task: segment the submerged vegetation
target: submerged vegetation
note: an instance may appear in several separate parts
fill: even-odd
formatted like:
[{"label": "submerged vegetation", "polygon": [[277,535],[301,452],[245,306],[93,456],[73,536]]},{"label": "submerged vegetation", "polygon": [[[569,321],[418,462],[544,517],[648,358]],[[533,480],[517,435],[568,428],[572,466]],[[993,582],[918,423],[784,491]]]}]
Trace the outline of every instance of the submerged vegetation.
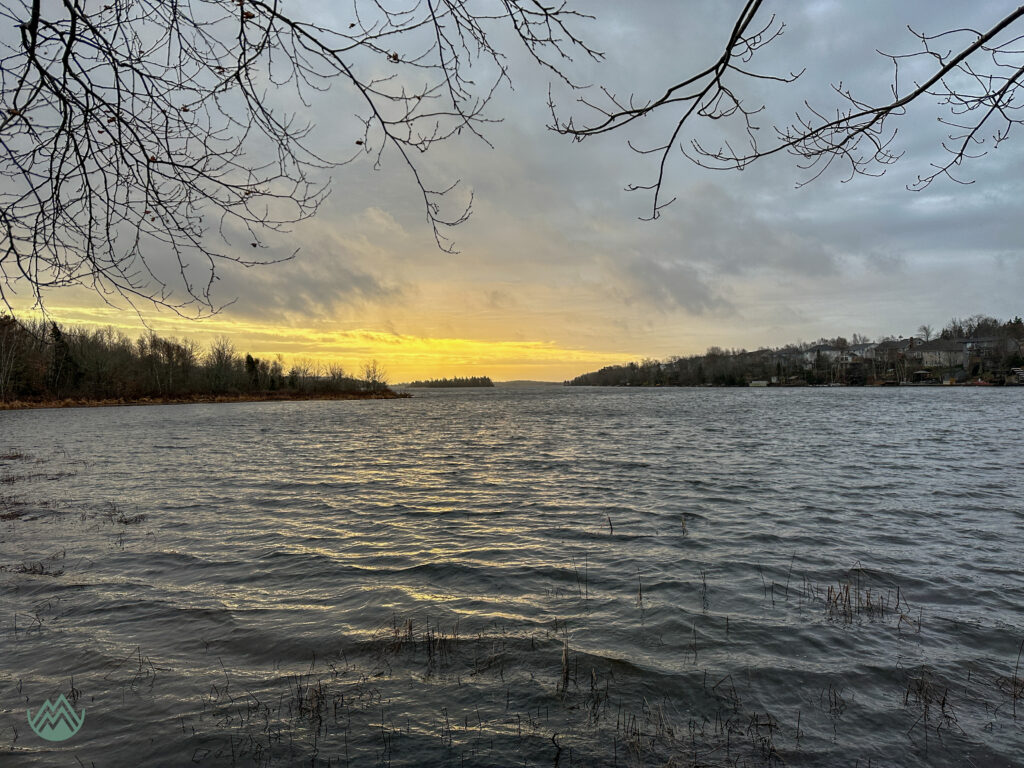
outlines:
[{"label": "submerged vegetation", "polygon": [[[857,688],[828,670],[806,675],[803,707],[780,709],[772,688],[792,684],[775,673],[733,669],[712,648],[731,645],[728,616],[705,615],[700,635],[714,659],[706,661],[695,652],[677,672],[677,687],[646,692],[643,671],[621,661],[588,651],[588,636],[570,636],[567,620],[523,634],[497,623],[475,632],[418,618],[393,619],[370,637],[313,658],[306,669],[279,667],[234,681],[225,669],[210,679],[209,692],[180,721],[188,752],[198,764],[275,766],[307,762],[314,765],[397,764],[429,754],[436,764],[470,765],[735,766],[783,766],[834,754],[835,743],[856,731],[861,706]],[[879,694],[883,708],[903,733],[908,754],[940,765],[973,737],[960,724],[960,711],[975,725],[1013,724],[1017,695],[1004,691],[994,669],[961,677],[922,662],[894,669]],[[834,624],[833,605],[822,606],[818,588],[804,575],[803,585],[783,594],[766,609],[775,616],[795,609],[807,621]],[[897,603],[887,615],[872,610],[867,596],[837,622],[844,631],[859,635],[864,621],[881,637],[905,636]],[[862,594],[872,581],[856,567],[840,583],[845,594]],[[873,745],[853,746],[857,765],[872,765]],[[741,634],[749,629],[741,618],[737,623]]]},{"label": "submerged vegetation", "polygon": [[231,341],[223,336],[205,350],[192,339],[166,339],[151,332],[134,339],[114,329],[65,328],[55,322],[25,321],[0,314],[0,406],[111,404],[130,402],[177,402],[315,398],[398,397],[387,385],[384,369],[375,361],[365,365],[360,377],[351,375],[340,366],[298,361],[287,368],[280,354],[272,361],[237,352]]},{"label": "submerged vegetation", "polygon": [[[951,663],[927,638],[944,616],[924,613],[890,573],[854,564],[848,569],[805,567],[798,557],[764,568],[757,563],[761,598],[738,615],[719,608],[719,595],[733,587],[710,566],[696,562],[671,601],[659,596],[657,582],[637,569],[635,613],[631,595],[591,581],[592,552],[569,552],[551,573],[558,609],[547,620],[527,626],[448,615],[396,613],[366,634],[340,632],[325,643],[309,647],[298,628],[273,664],[239,665],[235,624],[192,638],[188,662],[136,643],[104,645],[96,666],[66,683],[70,701],[112,693],[102,700],[108,716],[150,717],[168,690],[181,691],[172,716],[164,718],[160,746],[164,759],[213,768],[430,764],[449,765],[774,767],[838,762],[839,753],[849,754],[848,765],[950,765],[997,735],[1019,727],[1023,642],[1015,646],[1016,656],[968,658]],[[79,604],[56,589],[92,578],[93,556],[79,543],[84,536],[99,536],[110,554],[152,547],[145,540],[152,507],[132,508],[110,501],[66,500],[40,503],[56,487],[45,482],[74,476],[80,463],[55,450],[48,458],[0,444],[0,482],[20,496],[0,496],[0,544],[0,583],[11,597],[0,614],[0,632],[13,649],[35,654],[44,643],[60,643],[63,629],[77,618]],[[817,628],[816,637],[834,643],[839,660],[853,646],[871,649],[872,666],[863,673],[846,668],[746,664],[752,646],[791,641],[784,629],[795,624]],[[643,642],[676,647],[678,660],[663,674],[603,650],[602,630],[588,621],[591,603],[618,599]],[[883,748],[862,737],[881,714],[890,722]],[[651,632],[658,612],[683,616],[675,630]],[[25,737],[7,727],[0,731],[0,750],[14,751]],[[682,537],[698,536],[709,520],[681,517]],[[37,526],[69,534],[67,541],[41,544]],[[607,541],[618,540],[608,515]],[[878,650],[899,650],[895,663]],[[774,632],[755,634],[766,619]],[[137,718],[132,727],[157,727]],[[135,764],[157,764],[144,754]],[[784,695],[799,688],[798,700]]]}]

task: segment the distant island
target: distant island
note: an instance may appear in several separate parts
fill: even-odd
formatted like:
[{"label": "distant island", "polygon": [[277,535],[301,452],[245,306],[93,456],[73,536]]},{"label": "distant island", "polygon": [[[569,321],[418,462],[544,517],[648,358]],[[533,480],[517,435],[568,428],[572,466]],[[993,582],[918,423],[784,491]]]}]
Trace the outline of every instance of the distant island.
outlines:
[{"label": "distant island", "polygon": [[1024,385],[1024,320],[1019,316],[1006,322],[982,314],[965,319],[954,318],[937,333],[929,324],[918,327],[917,335],[905,338],[888,335],[874,341],[855,333],[851,337],[821,338],[817,342],[789,344],[783,347],[753,350],[710,348],[704,354],[660,360],[650,359],[602,368],[564,383],[573,386],[754,386],[870,386],[959,384],[966,385]]},{"label": "distant island", "polygon": [[0,312],[0,410],[18,408],[323,399],[369,399],[410,397],[388,388],[385,370],[375,361],[366,364],[357,375],[348,374],[340,365],[298,360],[286,367],[280,354],[269,360],[237,352],[230,340],[222,337],[205,350],[193,339],[166,339],[151,332],[134,339],[112,328],[94,329],[61,327],[58,323],[40,320],[23,321]]},{"label": "distant island", "polygon": [[475,377],[461,377],[434,379],[410,382],[403,386],[411,388],[450,388],[473,387],[495,387],[494,383],[489,377],[483,376]]}]

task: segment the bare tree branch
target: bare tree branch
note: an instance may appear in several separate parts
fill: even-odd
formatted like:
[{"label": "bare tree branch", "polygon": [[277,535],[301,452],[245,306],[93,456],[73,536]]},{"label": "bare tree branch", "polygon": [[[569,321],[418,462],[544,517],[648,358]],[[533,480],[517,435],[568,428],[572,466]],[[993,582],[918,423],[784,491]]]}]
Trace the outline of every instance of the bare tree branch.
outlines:
[{"label": "bare tree branch", "polygon": [[[1012,129],[1021,123],[1021,83],[1024,76],[1024,5],[1010,12],[985,30],[957,29],[930,36],[911,30],[922,49],[909,54],[883,54],[894,66],[892,99],[878,105],[860,100],[842,82],[831,86],[847,106],[828,114],[804,100],[805,109],[787,125],[774,126],[772,141],[760,139],[762,105],[748,106],[739,95],[745,82],[768,80],[787,83],[797,80],[804,70],[782,75],[758,72],[746,66],[762,47],[777,40],[786,28],[774,15],[759,23],[761,0],[746,0],[717,60],[702,70],[668,87],[658,98],[644,100],[631,95],[626,101],[604,91],[605,104],[581,98],[577,101],[596,117],[589,123],[560,117],[551,98],[552,129],[578,140],[620,129],[655,113],[675,113],[674,126],[664,142],[644,150],[628,145],[641,154],[657,154],[659,161],[653,182],[631,185],[626,189],[652,192],[651,219],[673,200],[662,200],[668,160],[675,147],[693,162],[707,168],[741,170],[758,160],[784,152],[795,156],[807,175],[797,186],[813,181],[838,162],[847,169],[846,181],[857,175],[880,175],[902,155],[892,148],[897,131],[889,122],[904,115],[909,105],[930,96],[950,112],[944,122],[952,130],[944,146],[950,157],[907,187],[922,190],[942,175],[958,183],[970,183],[953,174],[967,161],[978,158],[1007,139]],[[703,121],[738,122],[747,143],[738,149],[724,139],[721,147],[709,148],[697,138],[682,139],[686,131]],[[933,59],[933,71],[925,80],[902,92],[900,81],[900,63],[921,56]],[[946,51],[937,47],[948,39],[955,45]]]},{"label": "bare tree branch", "polygon": [[[487,143],[488,107],[501,85],[511,82],[507,53],[495,41],[511,33],[530,60],[573,90],[579,88],[568,68],[574,57],[603,58],[574,28],[589,17],[558,0],[548,6],[535,0],[354,0],[339,16],[350,21],[332,25],[287,11],[280,0],[109,0],[0,0],[0,301],[10,307],[15,292],[25,286],[38,306],[51,289],[85,284],[113,303],[149,302],[190,315],[218,312],[217,266],[228,263],[250,266],[291,258],[294,254],[266,256],[274,235],[315,214],[329,192],[327,172],[359,159],[400,161],[420,192],[425,215],[439,248],[453,250],[448,231],[471,215],[472,193],[458,200],[458,179],[435,181],[424,176],[420,158],[436,144],[464,134]],[[931,35],[910,30],[920,49],[907,54],[883,54],[894,68],[891,98],[879,103],[861,99],[840,81],[831,88],[841,107],[825,109],[811,97],[789,123],[773,126],[763,105],[746,102],[748,88],[796,82],[804,71],[761,72],[753,61],[761,49],[780,40],[787,27],[758,0],[744,0],[716,58],[648,98],[619,95],[605,88],[579,92],[578,103],[590,120],[561,116],[549,89],[550,128],[575,139],[631,129],[654,113],[670,116],[669,130],[648,146],[629,139],[633,152],[657,159],[653,179],[627,188],[651,194],[651,219],[672,202],[663,191],[675,149],[702,167],[740,170],[763,158],[789,152],[806,172],[805,184],[838,164],[848,175],[880,175],[899,158],[895,123],[912,103],[933,98],[945,109],[948,157],[908,186],[922,190],[941,176],[962,184],[962,166],[1006,141],[1020,121],[1024,52],[1024,5],[982,30],[954,29]],[[313,151],[314,127],[304,116],[319,92],[338,89],[354,103],[357,133],[337,136],[332,153]],[[930,65],[926,78],[905,88],[900,77],[909,60]],[[713,126],[721,146],[709,146],[697,131],[700,126]]]},{"label": "bare tree branch", "polygon": [[[467,219],[473,199],[445,204],[458,182],[430,183],[421,174],[417,156],[463,132],[482,138],[486,107],[507,75],[505,57],[490,40],[495,31],[509,26],[535,61],[556,74],[573,53],[599,58],[569,27],[585,17],[562,3],[545,6],[531,0],[497,0],[472,6],[464,0],[353,1],[347,29],[336,29],[286,13],[281,0],[111,0],[105,5],[79,0],[0,0],[0,18],[16,32],[0,34],[0,300],[9,306],[17,286],[27,285],[37,306],[51,288],[87,284],[110,302],[152,302],[180,313],[201,314],[219,310],[214,291],[218,265],[228,262],[249,266],[276,260],[260,256],[269,233],[280,232],[315,213],[329,191],[323,172],[368,155],[379,166],[387,152],[401,158],[421,192],[424,210],[440,248],[453,248],[445,232]],[[289,97],[306,106],[313,93],[341,86],[354,98],[363,128],[340,159],[311,150],[312,124],[283,106]],[[483,59],[497,75],[478,86],[470,74]]]}]

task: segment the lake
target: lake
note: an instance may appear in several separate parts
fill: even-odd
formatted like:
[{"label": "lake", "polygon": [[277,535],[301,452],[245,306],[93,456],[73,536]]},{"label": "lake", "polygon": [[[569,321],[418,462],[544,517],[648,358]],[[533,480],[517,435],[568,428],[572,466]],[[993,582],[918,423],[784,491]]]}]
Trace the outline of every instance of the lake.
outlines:
[{"label": "lake", "polygon": [[[1024,390],[952,388],[820,389],[604,389],[539,387],[420,391],[407,400],[218,404],[0,412],[0,762],[4,766],[633,766],[637,765],[1020,766],[1024,747]],[[64,742],[46,742],[31,731],[26,713],[61,694],[85,717],[79,732]]]}]

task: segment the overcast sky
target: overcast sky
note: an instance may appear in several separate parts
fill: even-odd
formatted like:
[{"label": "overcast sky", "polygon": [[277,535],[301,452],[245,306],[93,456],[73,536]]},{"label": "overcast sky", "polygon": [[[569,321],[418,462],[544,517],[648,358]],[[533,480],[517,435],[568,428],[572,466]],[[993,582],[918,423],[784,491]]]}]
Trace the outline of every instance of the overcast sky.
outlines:
[{"label": "overcast sky", "polygon": [[[280,265],[223,271],[219,299],[238,299],[218,317],[195,325],[147,313],[156,332],[205,338],[228,331],[242,350],[338,360],[350,368],[377,356],[396,380],[430,376],[480,374],[494,377],[560,380],[610,363],[701,352],[711,345],[749,349],[842,334],[911,334],[922,322],[941,327],[950,317],[986,313],[1002,318],[1024,313],[1021,136],[964,169],[969,187],[940,180],[921,193],[904,188],[941,156],[939,110],[926,104],[901,119],[894,147],[905,155],[880,178],[848,177],[839,170],[797,190],[805,175],[790,157],[777,157],[739,173],[702,170],[675,152],[668,166],[666,196],[678,198],[656,222],[638,220],[649,212],[650,194],[624,192],[626,184],[650,181],[655,159],[631,153],[625,140],[648,146],[664,140],[667,121],[655,117],[626,132],[576,143],[546,130],[548,75],[517,53],[510,57],[514,87],[497,93],[490,113],[505,120],[486,129],[493,148],[469,136],[433,148],[421,167],[437,183],[458,179],[476,195],[472,219],[452,232],[458,254],[438,250],[408,171],[388,152],[379,171],[368,158],[333,172],[333,193],[316,218],[295,228],[288,241],[301,249],[297,259]],[[913,52],[918,46],[907,25],[928,33],[967,25],[985,29],[1012,9],[1013,2],[868,1],[775,3],[786,33],[753,62],[762,71],[778,74],[807,68],[800,82],[784,87],[746,83],[741,92],[748,103],[768,102],[761,124],[786,123],[801,102],[835,108],[828,83],[841,81],[869,101],[887,97],[892,65],[874,51]],[[578,2],[597,18],[576,28],[607,56],[599,65],[579,57],[567,67],[574,79],[648,97],[710,60],[740,3],[708,0],[701,2]],[[359,134],[347,134],[358,105],[339,87],[314,103],[315,144],[328,155],[347,156]],[[112,311],[79,290],[50,296],[50,311],[58,320],[138,327],[134,315]],[[562,114],[584,115],[564,89],[556,89]]]}]

